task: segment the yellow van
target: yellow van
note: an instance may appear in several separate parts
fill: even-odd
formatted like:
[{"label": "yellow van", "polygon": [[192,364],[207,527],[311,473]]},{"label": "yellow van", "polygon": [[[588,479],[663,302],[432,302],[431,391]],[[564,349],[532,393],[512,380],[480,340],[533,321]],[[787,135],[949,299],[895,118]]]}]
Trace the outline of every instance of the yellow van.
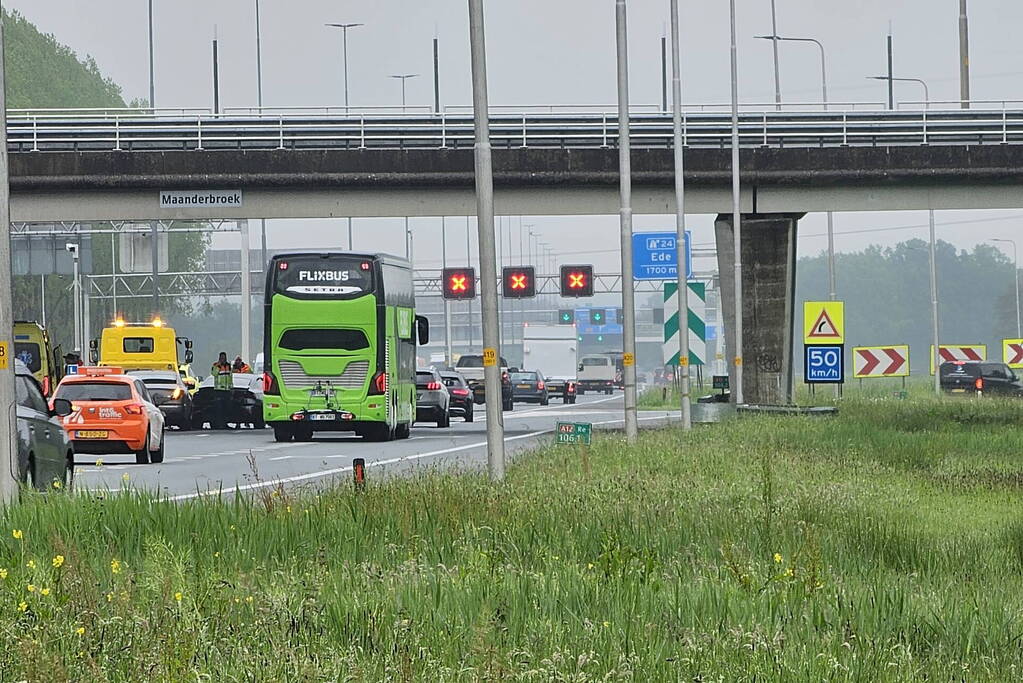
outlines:
[{"label": "yellow van", "polygon": [[[117,367],[132,369],[168,370],[177,372],[181,363],[189,364],[192,359],[192,341],[183,337],[177,337],[174,329],[167,326],[157,317],[151,323],[127,323],[121,319],[115,320],[111,326],[103,329],[100,340],[91,340],[90,345],[92,361],[100,366]],[[179,357],[178,348],[179,344],[184,349],[183,360]]]},{"label": "yellow van", "polygon": [[60,347],[53,347],[46,329],[35,321],[16,321],[13,328],[14,338],[14,353],[16,358],[23,361],[36,378],[43,390],[48,399],[63,375],[62,355]]}]

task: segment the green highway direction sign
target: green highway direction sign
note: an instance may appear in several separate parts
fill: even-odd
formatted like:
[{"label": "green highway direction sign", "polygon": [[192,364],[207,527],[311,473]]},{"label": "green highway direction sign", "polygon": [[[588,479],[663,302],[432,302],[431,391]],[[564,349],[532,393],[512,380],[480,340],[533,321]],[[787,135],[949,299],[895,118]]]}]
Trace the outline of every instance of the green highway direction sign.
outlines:
[{"label": "green highway direction sign", "polygon": [[560,444],[576,444],[591,445],[592,423],[557,422],[555,443]]}]

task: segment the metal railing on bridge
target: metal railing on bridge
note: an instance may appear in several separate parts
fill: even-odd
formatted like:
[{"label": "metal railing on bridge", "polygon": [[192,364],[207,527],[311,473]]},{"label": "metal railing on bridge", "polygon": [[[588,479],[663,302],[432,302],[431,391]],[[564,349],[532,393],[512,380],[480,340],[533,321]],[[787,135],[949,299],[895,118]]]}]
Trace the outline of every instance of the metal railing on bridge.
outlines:
[{"label": "metal railing on bridge", "polygon": [[[381,110],[341,112],[256,110],[218,115],[200,110],[97,110],[11,111],[8,121],[9,150],[13,152],[84,151],[258,150],[333,149],[470,149],[475,141],[472,113],[457,111],[429,112],[407,111]],[[1023,143],[1023,107],[963,109],[949,108],[887,111],[849,109],[821,111],[742,110],[739,117],[739,136],[742,147],[800,147],[993,144]],[[612,111],[553,109],[549,111],[507,111],[496,107],[491,114],[491,141],[494,148],[515,149],[546,148],[607,148],[617,146],[617,115]],[[683,142],[690,148],[728,148],[731,135],[730,113],[722,111],[690,111],[683,117]],[[670,113],[640,108],[631,113],[632,145],[637,148],[670,148],[673,136]]]}]

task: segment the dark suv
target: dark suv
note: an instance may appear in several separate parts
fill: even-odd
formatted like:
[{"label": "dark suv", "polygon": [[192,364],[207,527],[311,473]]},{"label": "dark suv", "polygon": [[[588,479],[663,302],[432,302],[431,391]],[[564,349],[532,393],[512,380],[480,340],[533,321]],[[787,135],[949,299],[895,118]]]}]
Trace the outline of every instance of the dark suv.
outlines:
[{"label": "dark suv", "polygon": [[1004,396],[1023,396],[1023,383],[1015,373],[1005,363],[984,361],[959,361],[942,363],[940,367],[940,383],[943,390],[952,393],[971,393]]}]

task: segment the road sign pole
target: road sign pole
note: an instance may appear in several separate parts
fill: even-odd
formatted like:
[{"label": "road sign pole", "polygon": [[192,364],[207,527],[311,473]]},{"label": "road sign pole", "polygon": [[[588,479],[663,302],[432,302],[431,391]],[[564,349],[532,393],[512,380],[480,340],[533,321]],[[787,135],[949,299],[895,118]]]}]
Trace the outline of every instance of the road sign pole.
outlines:
[{"label": "road sign pole", "polygon": [[682,425],[683,429],[690,429],[692,425],[691,417],[688,314],[689,308],[686,266],[684,183],[684,160],[682,126],[682,102],[678,0],[670,0],[671,39],[673,136],[675,171],[677,278],[679,308],[679,364],[681,371],[680,397]]},{"label": "road sign pole", "polygon": [[251,352],[251,279],[250,256],[250,246],[248,220],[240,220],[239,224],[241,245],[240,255],[241,321],[241,356],[246,363],[252,362]]},{"label": "road sign pole", "polygon": [[[452,323],[450,305],[448,298],[443,299],[445,327],[445,362],[448,367],[453,367],[454,363],[453,359],[452,336]],[[442,268],[446,269],[447,265],[446,256],[446,215],[442,219]],[[442,287],[447,285],[442,282]]]},{"label": "road sign pole", "polygon": [[[478,216],[478,233],[481,279],[480,286],[483,329],[484,365],[487,425],[488,467],[490,478],[495,481],[503,481],[505,471],[504,434],[498,320],[497,272],[494,227],[494,203],[492,153],[490,143],[483,0],[468,0],[474,117],[475,121],[475,176]],[[488,352],[496,353],[496,359],[487,360]]]},{"label": "road sign pole", "polygon": [[735,0],[730,0],[731,41],[730,45],[731,65],[731,115],[732,125],[731,144],[733,228],[734,298],[735,317],[734,326],[734,368],[735,386],[731,389],[735,405],[743,404],[743,318],[741,232],[741,225],[738,110],[738,81],[736,35],[736,21]]},{"label": "road sign pole", "polygon": [[632,248],[631,167],[631,150],[629,110],[627,28],[625,0],[616,0],[616,12],[619,148],[621,205],[620,212],[621,263],[622,269],[623,331],[625,430],[627,441],[635,441],[638,437],[637,395],[635,357],[636,346],[635,329],[635,311]]},{"label": "road sign pole", "polygon": [[932,334],[934,373],[934,390],[936,395],[940,395],[941,390],[940,383],[940,366],[941,362],[940,353],[937,285],[936,268],[936,255],[935,222],[934,209],[929,209],[929,251],[930,285],[932,313]]},{"label": "road sign pole", "polygon": [[9,505],[17,502],[19,491],[14,473],[17,469],[15,385],[14,364],[12,360],[13,348],[11,341],[13,326],[12,280],[10,222],[9,164],[7,142],[7,127],[4,64],[4,49],[3,30],[0,26],[0,283],[5,284],[0,290],[0,347],[3,351],[2,365],[0,365],[0,408],[6,413],[0,420],[0,456],[6,465],[0,467],[0,505]]}]

